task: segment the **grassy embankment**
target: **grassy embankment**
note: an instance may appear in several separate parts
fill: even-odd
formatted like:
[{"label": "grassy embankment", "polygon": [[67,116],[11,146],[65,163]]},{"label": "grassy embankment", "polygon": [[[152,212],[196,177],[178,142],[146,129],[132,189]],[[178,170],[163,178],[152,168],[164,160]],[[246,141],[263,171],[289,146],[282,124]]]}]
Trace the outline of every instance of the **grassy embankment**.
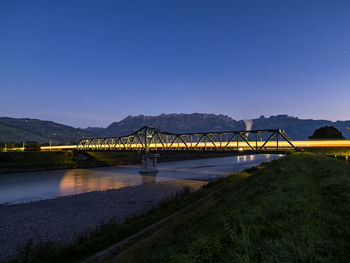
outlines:
[{"label": "grassy embankment", "polygon": [[[22,258],[29,262],[76,262],[125,238],[169,215],[207,196],[204,200],[158,227],[110,254],[105,262],[349,262],[350,240],[350,165],[343,161],[310,154],[293,154],[283,159],[238,173],[191,194],[186,194],[142,216],[126,221],[123,225],[108,224],[67,247],[61,247],[48,243],[43,244],[38,249],[22,251]],[[117,254],[124,250],[123,256]]]},{"label": "grassy embankment", "polygon": [[309,154],[294,154],[280,160],[276,161],[264,168],[251,173],[243,172],[230,177],[229,181],[241,178],[240,186],[234,183],[230,186],[230,190],[226,189],[180,217],[174,218],[165,228],[129,250],[123,256],[116,258],[111,256],[109,262],[350,262],[350,165],[342,161]]},{"label": "grassy embankment", "polygon": [[345,160],[344,159],[348,160],[350,155],[350,147],[335,147],[333,148],[329,147],[325,148],[319,147],[315,147],[313,148],[311,147],[305,150],[308,152],[310,152],[316,154],[328,156],[332,156],[341,159]]}]

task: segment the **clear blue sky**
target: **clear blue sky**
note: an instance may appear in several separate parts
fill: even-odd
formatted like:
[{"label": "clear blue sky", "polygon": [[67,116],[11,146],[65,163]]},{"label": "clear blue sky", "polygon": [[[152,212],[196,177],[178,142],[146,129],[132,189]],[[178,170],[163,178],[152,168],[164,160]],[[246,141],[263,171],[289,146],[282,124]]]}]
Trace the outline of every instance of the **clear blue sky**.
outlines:
[{"label": "clear blue sky", "polygon": [[303,118],[350,120],[350,1],[296,0],[251,0],[209,1],[201,0],[87,1],[33,1],[1,0],[0,5],[0,87],[1,93],[0,116],[27,117],[51,120],[77,127],[104,126],[128,116],[137,114],[154,115],[165,113],[188,113],[197,112],[226,114],[236,119],[243,119],[280,114],[287,114]]}]

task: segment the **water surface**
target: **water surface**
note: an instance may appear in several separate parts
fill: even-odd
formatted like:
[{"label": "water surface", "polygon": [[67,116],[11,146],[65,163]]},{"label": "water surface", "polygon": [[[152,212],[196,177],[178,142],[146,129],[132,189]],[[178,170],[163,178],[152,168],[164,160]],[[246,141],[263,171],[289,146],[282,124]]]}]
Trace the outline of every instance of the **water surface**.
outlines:
[{"label": "water surface", "polygon": [[132,165],[116,167],[105,167],[82,169],[73,169],[49,171],[32,172],[0,175],[0,204],[13,204],[53,198],[61,196],[72,195],[93,191],[112,189],[116,189],[124,187],[149,183],[178,179],[207,180],[212,180],[249,167],[257,165],[264,161],[269,161],[281,157],[281,155],[268,155],[255,155],[202,159],[179,161],[159,163],[158,166],[159,171],[156,176],[145,176],[139,174],[139,165]]}]

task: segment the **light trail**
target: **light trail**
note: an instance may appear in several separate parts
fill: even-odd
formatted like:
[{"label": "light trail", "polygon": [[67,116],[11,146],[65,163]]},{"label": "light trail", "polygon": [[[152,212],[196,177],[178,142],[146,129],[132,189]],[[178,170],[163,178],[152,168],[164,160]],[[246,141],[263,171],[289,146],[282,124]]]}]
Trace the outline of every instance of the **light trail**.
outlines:
[{"label": "light trail", "polygon": [[[300,148],[331,148],[346,147],[350,147],[350,140],[317,140],[313,141],[291,141],[295,147]],[[233,150],[237,149],[237,144],[240,150],[244,150],[251,149],[247,143],[240,141],[239,143],[235,142],[229,142],[231,143],[224,142],[220,142],[208,143],[201,142],[196,145],[196,148],[205,148],[209,149],[211,148],[215,149],[216,148],[219,150],[225,148],[222,146],[228,144],[224,150]],[[77,145],[63,145],[59,146],[43,146],[40,148],[42,151],[57,150],[72,150],[77,148]],[[191,150],[191,148],[194,148],[195,144],[186,146],[184,143],[178,143],[171,145],[164,145],[171,150],[178,150],[179,148]],[[92,149],[101,150],[107,150],[111,145],[90,145],[89,147]],[[276,141],[267,142],[264,146],[264,148],[269,149],[276,149]],[[162,150],[163,146],[159,144],[152,144],[148,145],[150,150]],[[289,148],[293,148],[285,141],[278,141],[278,147]],[[264,144],[261,142],[249,141],[250,145],[255,148],[259,148]],[[140,144],[132,144],[130,150],[138,150],[144,147]],[[124,150],[124,144],[115,144],[114,147],[115,150]],[[13,150],[20,150],[24,148],[13,148]]]}]

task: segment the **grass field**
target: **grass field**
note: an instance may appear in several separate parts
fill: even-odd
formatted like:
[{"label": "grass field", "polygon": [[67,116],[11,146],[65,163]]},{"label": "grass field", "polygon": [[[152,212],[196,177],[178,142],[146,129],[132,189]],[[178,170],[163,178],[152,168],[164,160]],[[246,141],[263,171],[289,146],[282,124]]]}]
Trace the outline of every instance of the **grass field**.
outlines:
[{"label": "grass field", "polygon": [[273,162],[265,168],[254,171],[240,173],[230,177],[226,183],[232,182],[230,186],[189,212],[175,218],[162,230],[151,236],[130,249],[119,257],[111,256],[107,262],[287,262],[350,262],[350,165],[342,161],[309,154],[295,154]]}]

